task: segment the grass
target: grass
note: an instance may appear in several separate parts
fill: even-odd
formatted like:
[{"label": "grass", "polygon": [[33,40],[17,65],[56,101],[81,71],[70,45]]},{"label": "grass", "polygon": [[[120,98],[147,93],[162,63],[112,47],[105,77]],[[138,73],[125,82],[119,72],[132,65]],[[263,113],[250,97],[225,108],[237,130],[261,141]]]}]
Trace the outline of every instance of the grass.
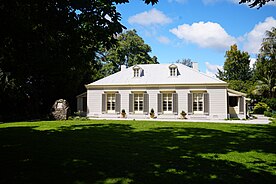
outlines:
[{"label": "grass", "polygon": [[276,181],[276,124],[264,125],[251,125],[229,124],[175,122],[139,121],[120,121],[94,120],[92,121],[57,121],[35,122],[24,122],[0,124],[0,164],[2,168],[0,176],[0,183],[70,183],[75,184],[98,183],[272,183]]}]

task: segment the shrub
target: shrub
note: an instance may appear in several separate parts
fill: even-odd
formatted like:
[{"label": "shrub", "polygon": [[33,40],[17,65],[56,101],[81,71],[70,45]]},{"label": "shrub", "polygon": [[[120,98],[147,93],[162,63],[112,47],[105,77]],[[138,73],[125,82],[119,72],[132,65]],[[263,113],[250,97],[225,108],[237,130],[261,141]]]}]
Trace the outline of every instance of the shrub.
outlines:
[{"label": "shrub", "polygon": [[122,109],[121,114],[124,119],[126,116],[126,114],[125,109]]},{"label": "shrub", "polygon": [[155,115],[153,107],[150,112],[150,117],[153,118],[154,118]]},{"label": "shrub", "polygon": [[253,110],[254,113],[257,114],[263,114],[265,110],[266,111],[269,111],[269,107],[266,103],[262,102],[260,102],[256,104]]},{"label": "shrub", "polygon": [[186,120],[186,113],[183,109],[180,114],[184,120],[185,118]]},{"label": "shrub", "polygon": [[273,116],[273,113],[268,111],[264,111],[264,116],[271,117]]},{"label": "shrub", "polygon": [[268,106],[273,110],[276,111],[276,98],[269,98],[271,99],[266,99],[265,101]]}]

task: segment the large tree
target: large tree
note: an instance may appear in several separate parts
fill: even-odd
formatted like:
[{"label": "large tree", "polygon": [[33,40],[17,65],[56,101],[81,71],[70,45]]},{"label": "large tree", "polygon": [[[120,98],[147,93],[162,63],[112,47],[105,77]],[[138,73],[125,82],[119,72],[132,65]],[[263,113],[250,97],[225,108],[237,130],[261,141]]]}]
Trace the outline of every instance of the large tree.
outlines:
[{"label": "large tree", "polygon": [[236,44],[235,44],[230,47],[230,50],[226,51],[225,57],[226,59],[222,70],[218,69],[218,73],[217,77],[222,80],[228,81],[231,80],[248,80],[251,78],[252,74],[250,67],[250,57],[248,53],[247,52],[243,52],[239,50]]},{"label": "large tree", "polygon": [[255,7],[258,7],[258,10],[260,8],[267,3],[271,1],[275,1],[273,0],[240,0],[239,4],[240,2],[240,4],[245,3],[249,3],[249,7],[251,8]]},{"label": "large tree", "polygon": [[178,63],[179,63],[189,67],[192,68],[193,63],[191,59],[187,58],[183,58],[185,59],[179,59],[175,62]]},{"label": "large tree", "polygon": [[276,28],[274,27],[270,30],[266,31],[266,36],[263,40],[263,41],[257,61],[255,65],[255,74],[259,84],[256,88],[257,94],[261,94],[263,95],[267,94],[267,98],[268,96],[270,98],[275,96],[276,86]]},{"label": "large tree", "polygon": [[220,79],[225,81],[229,83],[229,88],[239,91],[243,92],[248,93],[249,88],[252,84],[251,80],[252,76],[252,72],[250,66],[250,57],[248,53],[247,52],[243,52],[239,50],[236,44],[235,44],[230,47],[230,50],[226,51],[225,57],[226,59],[222,70],[218,69],[218,73],[217,77]]},{"label": "large tree", "polygon": [[[54,100],[61,98],[65,98],[72,102],[76,101],[73,97],[83,89],[83,85],[90,80],[94,71],[98,71],[100,65],[94,59],[99,46],[110,47],[117,41],[113,36],[121,33],[124,27],[120,22],[121,15],[117,12],[115,4],[120,3],[127,3],[129,0],[81,0],[77,1],[59,0],[47,0],[43,1],[29,0],[4,0],[0,2],[0,25],[1,29],[0,38],[0,107],[2,108],[0,114],[0,119],[7,119],[24,117],[45,114],[49,109]],[[148,4],[157,2],[157,0],[143,0]]]},{"label": "large tree", "polygon": [[151,52],[151,48],[149,45],[145,44],[143,39],[137,34],[136,30],[129,30],[117,36],[117,44],[107,50],[102,52],[100,55],[100,60],[102,61],[103,65],[102,71],[101,73],[105,76],[112,74],[119,71],[121,65],[125,65],[128,67],[138,64],[156,64],[158,63],[157,58],[156,56],[151,57],[148,52]]}]

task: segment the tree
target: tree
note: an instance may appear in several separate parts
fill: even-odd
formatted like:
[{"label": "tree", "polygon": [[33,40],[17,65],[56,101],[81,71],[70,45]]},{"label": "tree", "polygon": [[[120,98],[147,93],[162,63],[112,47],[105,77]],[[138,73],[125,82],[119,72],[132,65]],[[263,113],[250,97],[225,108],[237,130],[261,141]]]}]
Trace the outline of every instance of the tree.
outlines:
[{"label": "tree", "polygon": [[228,82],[229,86],[228,87],[232,89],[246,93],[249,93],[253,90],[249,87],[255,83],[251,81],[252,77],[252,72],[250,68],[250,64],[249,55],[247,52],[241,52],[238,48],[236,44],[235,44],[230,47],[230,50],[226,51],[225,57],[226,59],[222,70],[218,69],[218,73],[217,77],[222,80]]},{"label": "tree", "polygon": [[192,63],[191,59],[187,58],[189,59],[181,59],[181,60],[179,59],[175,62],[178,63],[179,63],[189,67],[192,68],[193,62]]},{"label": "tree", "polygon": [[138,64],[156,64],[158,63],[157,58],[156,56],[150,57],[149,52],[151,52],[151,49],[149,45],[145,44],[143,39],[137,34],[136,30],[130,30],[117,36],[117,44],[113,46],[113,47],[106,51],[101,54],[102,55],[101,59],[103,63],[102,73],[106,76],[114,73],[119,71],[121,65],[125,65],[128,67]]},{"label": "tree", "polygon": [[[111,0],[113,1],[101,0],[69,1],[63,0],[41,1],[31,0],[27,1],[13,0],[4,0],[0,2],[0,25],[1,29],[0,38],[0,106],[5,107],[1,110],[0,119],[10,119],[15,117],[20,118],[33,118],[42,114],[46,114],[56,99],[61,98],[67,98],[72,105],[75,100],[75,95],[84,90],[84,84],[91,80],[91,76],[94,76],[94,72],[98,72],[101,65],[95,61],[96,53],[102,45],[107,48],[111,47],[116,41],[114,35],[120,34],[125,27],[120,23],[121,15],[117,11],[115,5],[119,3],[127,3],[129,0]],[[146,4],[159,2],[156,0],[144,0]]]},{"label": "tree", "polygon": [[239,4],[246,3],[250,3],[249,6],[250,8],[257,7],[258,7],[258,10],[260,8],[267,3],[271,1],[275,1],[273,0],[240,0]]},{"label": "tree", "polygon": [[249,80],[252,76],[252,72],[250,68],[250,57],[248,53],[246,52],[241,52],[238,48],[236,44],[235,44],[231,46],[229,51],[226,51],[226,56],[225,54],[226,59],[224,63],[223,70],[218,69],[218,73],[217,77],[222,80],[226,81],[233,80],[243,80],[241,81]]},{"label": "tree", "polygon": [[274,27],[270,30],[266,31],[266,36],[263,40],[259,55],[258,56],[257,61],[255,65],[255,74],[257,79],[259,79],[259,84],[256,88],[257,92],[255,93],[264,94],[267,92],[267,97],[271,98],[275,96],[276,84],[276,36],[276,28]]}]

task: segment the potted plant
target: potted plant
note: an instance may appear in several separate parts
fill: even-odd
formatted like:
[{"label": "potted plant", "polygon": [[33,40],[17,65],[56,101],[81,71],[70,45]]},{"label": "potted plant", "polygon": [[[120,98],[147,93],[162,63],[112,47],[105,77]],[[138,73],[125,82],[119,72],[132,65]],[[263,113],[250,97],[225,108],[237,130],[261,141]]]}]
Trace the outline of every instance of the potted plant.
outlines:
[{"label": "potted plant", "polygon": [[150,112],[150,117],[152,120],[155,116],[155,115],[153,107]]},{"label": "potted plant", "polygon": [[122,109],[121,116],[122,118],[126,118],[126,114],[125,109]]},{"label": "potted plant", "polygon": [[182,110],[180,114],[181,115],[181,119],[187,119],[186,116],[186,112]]}]

